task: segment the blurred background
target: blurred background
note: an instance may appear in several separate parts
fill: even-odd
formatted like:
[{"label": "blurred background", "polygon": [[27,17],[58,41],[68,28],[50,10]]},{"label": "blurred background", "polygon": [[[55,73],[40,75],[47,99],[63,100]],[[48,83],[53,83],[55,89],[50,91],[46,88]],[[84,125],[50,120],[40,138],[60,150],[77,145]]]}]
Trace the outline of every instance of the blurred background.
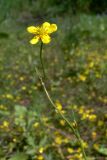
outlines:
[{"label": "blurred background", "polygon": [[81,136],[83,140],[83,144],[88,158],[88,160],[107,160],[107,1],[105,0],[0,0],[0,160],[79,160],[83,160],[80,147],[75,137],[66,124],[52,107],[46,97],[39,80],[35,72],[35,66],[38,67],[41,74],[42,72],[39,55],[40,42],[36,45],[30,45],[29,40],[33,37],[26,30],[27,27],[33,25],[40,25],[44,22],[48,22],[57,24],[59,30],[53,34],[51,43],[43,46],[43,58],[47,80],[46,85],[47,83],[48,90],[58,108],[69,120],[73,125],[72,109],[74,110]]}]

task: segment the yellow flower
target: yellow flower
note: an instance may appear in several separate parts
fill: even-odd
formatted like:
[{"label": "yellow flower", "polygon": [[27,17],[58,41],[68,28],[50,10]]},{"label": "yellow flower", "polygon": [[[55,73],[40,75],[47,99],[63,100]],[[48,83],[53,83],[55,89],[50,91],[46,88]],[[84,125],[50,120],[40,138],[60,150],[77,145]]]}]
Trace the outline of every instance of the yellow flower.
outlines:
[{"label": "yellow flower", "polygon": [[1,104],[0,107],[1,110],[6,110],[6,106],[5,106]]},{"label": "yellow flower", "polygon": [[42,119],[44,123],[45,121],[45,123],[48,122],[49,119],[47,119],[49,118],[44,116]]},{"label": "yellow flower", "polygon": [[99,144],[96,143],[93,145],[94,149],[98,149],[99,148]]},{"label": "yellow flower", "polygon": [[62,107],[61,103],[57,100],[55,104],[56,104],[57,110],[62,111]]},{"label": "yellow flower", "polygon": [[40,149],[39,147],[39,153],[43,153],[44,149],[42,146]]},{"label": "yellow flower", "polygon": [[94,66],[94,62],[90,62],[89,64],[89,68],[93,68]]},{"label": "yellow flower", "polygon": [[78,112],[80,113],[78,114],[83,114],[84,112],[84,106],[81,106]]},{"label": "yellow flower", "polygon": [[60,124],[63,126],[65,126],[65,120],[61,119],[63,120],[60,120]]},{"label": "yellow flower", "polygon": [[61,145],[63,141],[61,136],[57,136],[55,139],[55,143],[59,145]]},{"label": "yellow flower", "polygon": [[88,148],[88,145],[86,141],[85,143],[82,139],[82,144],[84,148]]},{"label": "yellow flower", "polygon": [[32,38],[30,41],[31,44],[35,44],[38,43],[39,39],[40,40],[44,43],[46,44],[50,43],[51,39],[50,34],[56,31],[57,29],[57,25],[55,24],[51,24],[47,22],[45,22],[40,26],[36,26],[38,27],[33,26],[29,26],[27,29],[28,32],[34,34],[33,40]]},{"label": "yellow flower", "polygon": [[79,75],[79,80],[84,81],[82,82],[86,81],[87,77],[84,75]]},{"label": "yellow flower", "polygon": [[74,151],[74,149],[72,148],[67,148],[68,153],[73,153]]},{"label": "yellow flower", "polygon": [[75,128],[77,127],[77,122],[75,121],[70,124]]},{"label": "yellow flower", "polygon": [[94,130],[92,133],[92,138],[95,139],[96,139],[97,134]]},{"label": "yellow flower", "polygon": [[25,90],[28,88],[26,86],[21,86],[23,87],[20,89]]},{"label": "yellow flower", "polygon": [[69,139],[68,138],[64,138],[63,141],[65,143],[69,143]]},{"label": "yellow flower", "polygon": [[89,115],[89,120],[91,121],[95,121],[97,117],[95,114],[91,114],[93,115]]},{"label": "yellow flower", "polygon": [[[82,154],[80,153],[75,155],[74,156],[75,159],[83,160]],[[71,160],[71,159],[70,158],[70,160]]]},{"label": "yellow flower", "polygon": [[8,127],[9,126],[9,122],[5,121],[3,123],[3,127]]},{"label": "yellow flower", "polygon": [[13,138],[13,142],[17,142],[17,139],[15,138]]},{"label": "yellow flower", "polygon": [[8,99],[13,99],[13,95],[9,94],[7,94],[4,96]]},{"label": "yellow flower", "polygon": [[41,155],[38,155],[37,160],[43,160],[45,158]]},{"label": "yellow flower", "polygon": [[33,124],[34,128],[36,128],[40,125],[38,124],[40,123],[36,122]]},{"label": "yellow flower", "polygon": [[18,79],[21,81],[25,80],[24,79],[24,77],[22,76]]}]

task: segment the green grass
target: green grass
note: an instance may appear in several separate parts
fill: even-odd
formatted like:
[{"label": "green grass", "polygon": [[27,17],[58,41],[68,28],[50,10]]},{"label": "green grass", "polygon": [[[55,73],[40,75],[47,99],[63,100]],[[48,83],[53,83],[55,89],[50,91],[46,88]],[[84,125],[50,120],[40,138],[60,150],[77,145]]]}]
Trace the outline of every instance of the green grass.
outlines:
[{"label": "green grass", "polygon": [[[0,136],[2,139],[0,145],[0,158],[3,160],[7,159],[14,160],[15,158],[22,157],[22,160],[31,159],[39,159],[40,154],[45,160],[76,159],[72,156],[77,156],[78,159],[81,159],[78,150],[80,147],[74,137],[70,132],[69,128],[62,122],[61,124],[60,118],[57,114],[51,107],[46,97],[35,71],[35,64],[42,73],[39,57],[39,50],[40,44],[32,46],[28,43],[31,38],[27,32],[26,29],[28,25],[36,24],[37,23],[26,19],[23,23],[23,16],[16,20],[10,18],[3,21],[0,27],[0,103],[0,113],[1,117],[0,124]],[[51,44],[44,46],[43,55],[44,62],[47,78],[47,87],[54,101],[58,100],[62,105],[66,115],[72,123],[71,110],[73,108],[75,112],[81,135],[84,140],[88,145],[86,152],[90,160],[95,159],[99,160],[107,157],[107,147],[106,143],[107,139],[107,131],[106,127],[107,123],[107,113],[106,109],[107,103],[107,42],[106,38],[107,36],[107,21],[105,16],[81,15],[83,14],[71,17],[66,15],[64,18],[58,17],[53,19],[49,18],[50,22],[54,22],[58,24],[58,32],[54,34]],[[3,125],[5,121],[10,123],[7,126]],[[73,148],[73,153],[70,153],[69,148]],[[41,153],[39,149],[43,147],[43,153]]]}]

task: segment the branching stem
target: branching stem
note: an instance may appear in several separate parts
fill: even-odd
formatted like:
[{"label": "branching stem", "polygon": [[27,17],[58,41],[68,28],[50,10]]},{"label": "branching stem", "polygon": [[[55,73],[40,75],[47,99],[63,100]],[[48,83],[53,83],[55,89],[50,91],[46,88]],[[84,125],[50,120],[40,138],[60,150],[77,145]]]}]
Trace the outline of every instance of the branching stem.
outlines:
[{"label": "branching stem", "polygon": [[[62,118],[63,119],[64,119],[67,124],[74,134],[78,141],[80,145],[84,160],[87,160],[86,154],[84,148],[83,143],[78,130],[77,126],[76,125],[76,129],[72,124],[65,116],[60,110],[58,110],[56,105],[53,101],[48,91],[47,90],[47,89],[43,80],[42,77],[38,71],[37,67],[36,69],[35,67],[36,71],[36,72],[38,76],[42,86],[47,97],[49,101],[54,108],[57,112],[58,114],[59,112],[59,114]],[[40,59],[42,67],[44,78],[47,77],[45,75],[44,64],[43,66],[42,55],[43,44],[41,41],[40,52]],[[73,111],[72,110],[73,114],[73,119],[75,123],[76,121],[75,116]]]},{"label": "branching stem", "polygon": [[[44,82],[43,82],[42,78],[39,73],[36,67],[36,72],[39,78],[43,88],[48,99],[51,104],[57,112],[58,114],[59,112],[59,114],[62,118],[62,119],[66,120],[65,121],[71,129],[77,139],[79,143],[83,154],[84,160],[87,160],[86,155],[84,149],[84,148],[81,137],[80,136],[78,129],[75,129],[68,119],[67,119],[61,111],[57,109],[57,107],[50,96],[47,90]],[[76,121],[75,118],[74,121]]]}]

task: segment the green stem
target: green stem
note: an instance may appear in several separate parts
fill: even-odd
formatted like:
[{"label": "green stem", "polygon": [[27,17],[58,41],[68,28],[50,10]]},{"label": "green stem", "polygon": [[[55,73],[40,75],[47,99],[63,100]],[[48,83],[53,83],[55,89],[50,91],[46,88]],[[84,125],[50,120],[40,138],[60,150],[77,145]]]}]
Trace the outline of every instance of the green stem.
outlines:
[{"label": "green stem", "polygon": [[45,74],[44,65],[43,64],[42,55],[43,43],[41,41],[40,52],[40,59],[42,67],[43,75],[45,80],[46,75]]},{"label": "green stem", "polygon": [[76,132],[78,140],[80,144],[81,149],[83,154],[84,160],[87,160],[86,154],[84,148],[81,137],[80,136],[78,129],[76,129]]},{"label": "green stem", "polygon": [[[77,137],[79,141],[83,155],[84,159],[86,160],[87,159],[86,155],[82,141],[81,136],[80,136],[78,128],[77,127],[78,127],[77,125],[75,131],[76,130]],[[74,111],[72,109],[72,113],[73,117],[75,123],[77,124]]]},{"label": "green stem", "polygon": [[39,73],[36,67],[36,72],[40,80],[42,85],[47,97],[51,104],[54,108],[65,121],[71,129],[73,132],[75,136],[78,140],[81,148],[81,150],[83,154],[84,160],[87,160],[86,156],[82,142],[82,140],[80,136],[79,131],[78,132],[76,128],[76,131],[75,129],[71,123],[69,121],[64,115],[65,114],[61,114],[63,113],[57,109],[57,107],[50,96],[46,88],[45,84],[42,79],[42,78]]},{"label": "green stem", "polygon": [[[79,133],[78,128],[75,129],[68,119],[63,115],[65,114],[61,114],[63,113],[57,109],[57,107],[50,96],[46,88],[45,84],[42,79],[42,78],[39,73],[36,67],[36,72],[40,80],[44,90],[49,101],[54,108],[65,121],[71,129],[72,130],[80,145],[81,149],[84,159],[85,160],[87,160],[84,148],[82,141],[82,140]],[[44,64],[43,66],[42,55],[43,44],[41,41],[40,52],[40,59],[42,67],[44,78],[47,77],[45,75]],[[75,116],[73,110],[72,113],[73,111],[73,117],[75,123],[76,121]]]}]

